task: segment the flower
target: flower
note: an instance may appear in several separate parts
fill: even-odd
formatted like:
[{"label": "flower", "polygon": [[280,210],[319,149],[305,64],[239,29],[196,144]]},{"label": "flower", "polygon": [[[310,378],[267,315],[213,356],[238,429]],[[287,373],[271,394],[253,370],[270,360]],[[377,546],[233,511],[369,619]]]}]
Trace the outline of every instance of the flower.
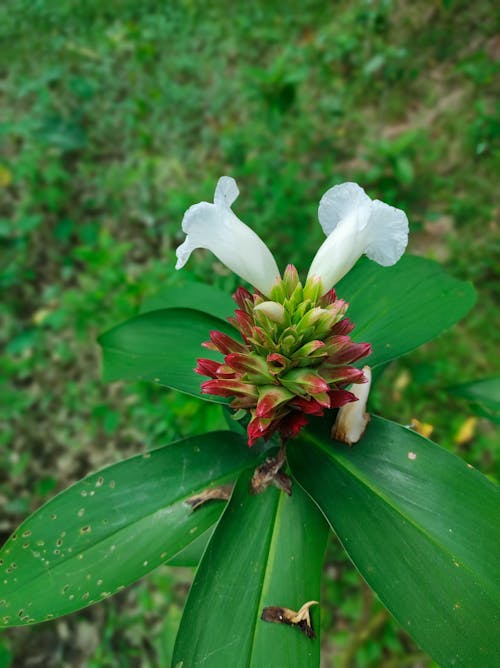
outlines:
[{"label": "flower", "polygon": [[182,268],[189,258],[192,251],[198,248],[207,248],[224,264],[235,273],[265,294],[269,292],[275,280],[279,279],[280,273],[273,256],[262,240],[232,212],[231,205],[236,199],[239,193],[235,180],[231,177],[223,176],[218,181],[214,196],[214,203],[203,202],[193,205],[186,211],[182,223],[182,229],[187,235],[186,240],[176,249],[177,259],[176,269]]},{"label": "flower", "polygon": [[333,187],[324,194],[320,202],[318,213],[319,221],[327,238],[319,249],[311,265],[308,276],[317,276],[321,279],[324,289],[330,289],[352,268],[361,255],[365,253],[371,259],[383,266],[389,266],[395,264],[403,254],[408,240],[408,221],[405,213],[378,200],[371,200],[360,186],[354,183],[345,183]]},{"label": "flower", "polygon": [[[344,183],[329,189],[321,199],[318,212],[319,221],[327,237],[314,258],[308,274],[308,278],[316,277],[321,283],[322,295],[329,291],[353,266],[362,254],[384,266],[395,264],[404,252],[408,238],[408,221],[405,213],[378,200],[371,200],[361,187],[354,183]],[[198,248],[208,249],[224,264],[235,273],[267,296],[281,275],[272,254],[257,234],[236,217],[231,208],[239,193],[235,180],[227,175],[218,180],[214,196],[214,203],[203,202],[193,205],[186,211],[182,223],[182,229],[187,235],[185,240],[177,249],[177,270],[185,265],[192,251]]]},{"label": "flower", "polygon": [[236,417],[250,416],[247,429],[249,447],[260,437],[268,439],[276,432],[284,439],[296,436],[312,415],[322,415],[325,409],[339,408],[358,399],[357,394],[346,389],[349,385],[367,382],[366,375],[353,364],[371,353],[370,343],[354,343],[349,335],[354,326],[345,316],[349,304],[337,298],[333,286],[355,263],[362,253],[385,266],[396,263],[407,244],[408,222],[405,213],[376,200],[372,201],[357,184],[347,183],[332,188],[322,198],[319,209],[319,219],[327,238],[314,258],[305,285],[301,284],[296,268],[289,264],[281,278],[272,253],[256,234],[236,217],[230,208],[239,193],[234,178],[222,177],[217,184],[213,204],[202,202],[189,208],[181,225],[188,236],[177,250],[177,269],[184,265],[195,248],[208,248],[227,266],[255,287],[254,294],[240,287],[233,297],[238,307],[230,320],[241,339],[213,330],[204,347],[220,352],[223,360],[198,359],[195,372],[211,378],[201,384],[202,392],[233,399],[229,405],[237,411]]}]

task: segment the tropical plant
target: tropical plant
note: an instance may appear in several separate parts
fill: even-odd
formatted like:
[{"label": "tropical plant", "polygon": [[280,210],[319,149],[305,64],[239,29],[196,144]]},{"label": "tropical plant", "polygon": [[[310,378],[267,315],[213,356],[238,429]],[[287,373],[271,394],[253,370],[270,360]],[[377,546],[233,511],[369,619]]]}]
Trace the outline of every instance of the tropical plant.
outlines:
[{"label": "tropical plant", "polygon": [[233,317],[228,296],[207,285],[190,284],[160,293],[141,313],[100,336],[106,381],[142,379],[219,403],[227,418],[227,430],[193,436],[135,456],[94,473],[56,496],[22,523],[1,549],[0,620],[3,626],[34,624],[73,612],[114,594],[163,563],[198,565],[174,648],[173,666],[319,666],[320,649],[318,624],[321,569],[329,530],[335,533],[366,582],[415,641],[442,666],[493,666],[497,659],[495,620],[499,595],[496,534],[497,488],[470,465],[409,428],[365,413],[371,375],[375,382],[387,363],[433,338],[467,314],[476,299],[472,287],[447,275],[435,262],[403,254],[409,231],[405,213],[368,196],[356,183],[331,188],[320,201],[319,219],[327,237],[314,259],[304,284],[292,265],[281,274],[269,249],[230,209],[239,192],[233,179],[221,178],[213,201],[188,208],[182,225],[188,237],[178,250],[179,269],[195,248],[207,248],[255,289],[239,288],[234,297],[238,307]]}]

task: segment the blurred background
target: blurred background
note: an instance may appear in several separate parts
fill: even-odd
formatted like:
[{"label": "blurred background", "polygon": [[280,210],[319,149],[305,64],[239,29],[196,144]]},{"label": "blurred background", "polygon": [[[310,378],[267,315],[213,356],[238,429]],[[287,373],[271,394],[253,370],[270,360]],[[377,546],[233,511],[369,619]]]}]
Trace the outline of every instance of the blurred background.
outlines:
[{"label": "blurred background", "polygon": [[[0,335],[3,346],[0,383],[0,537],[3,541],[26,515],[73,481],[106,464],[179,437],[225,426],[218,408],[192,398],[140,384],[102,384],[96,335],[136,313],[142,299],[183,280],[210,282],[229,292],[237,286],[236,278],[209,254],[197,251],[181,274],[174,271],[174,249],[183,239],[179,221],[189,204],[211,199],[218,176],[228,174],[237,178],[241,192],[234,211],[266,240],[282,268],[290,261],[305,273],[322,237],[316,214],[320,196],[334,184],[354,179],[375,197],[406,210],[411,223],[410,252],[438,260],[456,277],[472,281],[478,290],[478,304],[457,328],[389,367],[372,393],[372,411],[421,429],[488,475],[493,475],[495,436],[492,423],[465,401],[448,393],[448,386],[493,375],[499,339],[494,307],[495,256],[498,267],[499,236],[495,234],[494,174],[498,172],[498,118],[495,114],[494,77],[500,54],[500,41],[493,3],[446,0],[323,2],[231,2],[99,0],[8,0],[0,6],[0,232],[1,274]],[[163,567],[137,586],[81,613],[35,627],[3,632],[0,638],[0,667],[167,667],[192,571]],[[363,584],[338,544],[332,539],[325,568],[322,616],[324,668],[433,666]]]}]

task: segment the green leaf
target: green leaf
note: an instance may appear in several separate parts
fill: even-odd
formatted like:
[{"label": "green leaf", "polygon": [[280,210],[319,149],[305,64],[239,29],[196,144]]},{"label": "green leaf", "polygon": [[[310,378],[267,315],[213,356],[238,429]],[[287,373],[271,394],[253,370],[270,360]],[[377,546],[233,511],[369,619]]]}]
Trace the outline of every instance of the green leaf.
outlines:
[{"label": "green leaf", "polygon": [[157,310],[171,308],[187,308],[204,312],[223,320],[234,313],[236,305],[229,294],[212,286],[201,283],[190,282],[180,286],[170,287],[145,300],[141,306],[141,313]]},{"label": "green leaf", "polygon": [[174,443],[110,466],[84,479],[61,493],[23,522],[0,551],[0,624],[6,626],[35,623],[72,612],[104,598],[127,586],[170,558],[203,533],[217,520],[223,507],[220,502],[210,502],[193,512],[186,499],[210,486],[216,486],[233,479],[254,460],[255,454],[248,449],[244,438],[230,432],[216,432]]},{"label": "green leaf", "polygon": [[475,404],[482,409],[480,414],[498,423],[500,420],[500,376],[496,376],[455,386],[447,389],[449,392],[457,396],[467,399]]},{"label": "green leaf", "polygon": [[487,478],[455,456],[410,430],[379,418],[372,418],[363,439],[352,448],[330,440],[327,434],[309,431],[288,445],[288,459],[294,474],[322,510],[361,574],[400,623],[441,666],[494,666],[498,657],[498,628],[495,622],[500,594],[498,558],[498,489]]},{"label": "green leaf", "polygon": [[383,267],[363,257],[358,263],[336,286],[337,295],[349,302],[348,316],[356,326],[352,336],[355,341],[366,341],[372,344],[373,352],[366,362],[371,366],[381,364],[401,356],[432,339],[466,315],[475,302],[475,292],[472,285],[449,276],[437,262],[405,254],[393,267]]},{"label": "green leaf", "polygon": [[[256,497],[249,494],[249,474],[243,474],[204,554],[187,601],[174,652],[173,666],[215,668],[226,666],[307,668],[319,665],[320,642],[306,637],[298,628],[265,622],[260,619],[264,607],[274,605],[298,610],[308,600],[319,600],[321,568],[328,533],[326,524],[318,511],[298,485],[294,485],[291,498],[272,487]],[[318,610],[313,607],[311,611],[316,632],[319,636]]]},{"label": "green leaf", "polygon": [[208,544],[216,526],[212,526],[188,545],[184,549],[168,560],[167,564],[170,566],[183,567],[197,567]]},{"label": "green leaf", "polygon": [[106,332],[98,339],[103,351],[103,367],[104,379],[109,382],[117,380],[143,380],[161,384],[204,399],[220,403],[227,402],[223,397],[201,394],[200,389],[203,378],[194,372],[197,358],[201,357],[223,360],[217,352],[201,347],[202,342],[208,340],[210,330],[220,330],[232,336],[239,336],[234,328],[222,320],[196,310],[174,308],[163,310],[158,310],[139,315]]}]

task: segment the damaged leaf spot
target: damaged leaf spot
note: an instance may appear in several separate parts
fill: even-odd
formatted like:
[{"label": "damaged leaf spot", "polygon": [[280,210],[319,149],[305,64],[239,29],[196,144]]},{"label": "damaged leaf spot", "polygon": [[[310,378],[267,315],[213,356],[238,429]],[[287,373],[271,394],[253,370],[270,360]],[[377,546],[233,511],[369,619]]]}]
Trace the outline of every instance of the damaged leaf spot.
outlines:
[{"label": "damaged leaf spot", "polygon": [[190,505],[193,511],[194,511],[206,503],[212,500],[229,500],[233,489],[233,483],[207,489],[187,499],[186,503]]},{"label": "damaged leaf spot", "polygon": [[297,612],[288,608],[277,606],[269,606],[263,609],[261,617],[262,621],[285,624],[291,626],[296,626],[308,637],[314,639],[316,635],[312,626],[310,615],[310,610],[311,606],[320,604],[316,601],[307,601]]},{"label": "damaged leaf spot", "polygon": [[259,466],[255,470],[250,485],[252,494],[260,494],[272,484],[285,493],[290,496],[291,492],[292,482],[290,478],[282,469],[285,463],[286,454],[284,445],[283,443],[276,457],[269,457]]}]

